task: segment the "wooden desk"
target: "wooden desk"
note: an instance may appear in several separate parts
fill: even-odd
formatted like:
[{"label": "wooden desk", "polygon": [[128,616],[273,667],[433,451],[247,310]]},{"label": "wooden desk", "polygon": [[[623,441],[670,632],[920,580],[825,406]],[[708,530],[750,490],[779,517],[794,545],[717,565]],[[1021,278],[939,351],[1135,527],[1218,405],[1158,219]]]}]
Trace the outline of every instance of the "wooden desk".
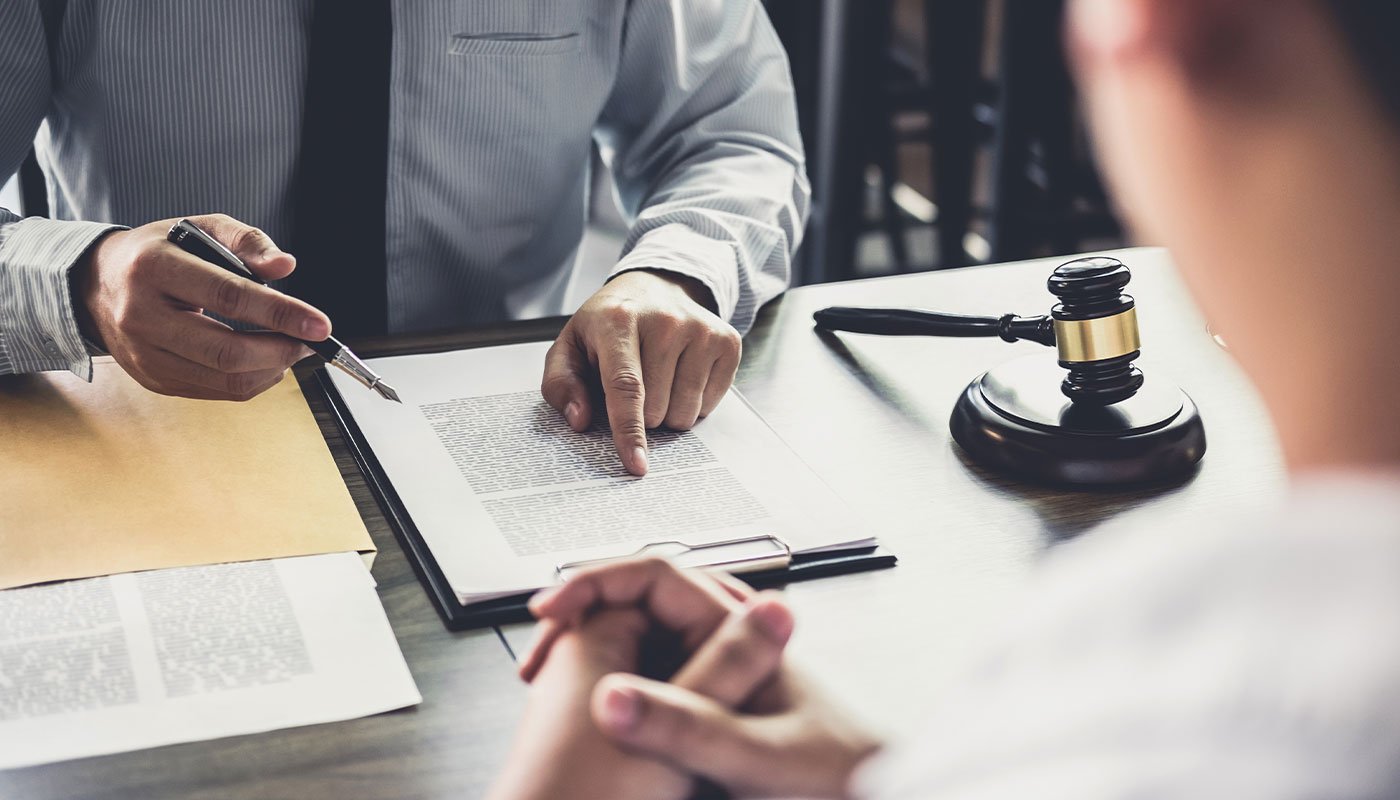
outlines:
[{"label": "wooden desk", "polygon": [[[1039,349],[1039,345],[985,341],[817,336],[811,329],[811,311],[833,303],[911,305],[974,313],[1040,313],[1052,303],[1043,282],[1059,259],[797,289],[765,310],[748,340],[738,384],[781,435],[831,483],[902,559],[893,570],[802,583],[786,589],[800,619],[792,652],[821,680],[877,725],[894,732],[907,729],[938,694],[986,627],[1004,611],[1046,548],[1130,510],[1178,511],[1275,493],[1283,486],[1280,457],[1261,405],[1227,354],[1214,343],[1160,250],[1133,250],[1119,254],[1133,269],[1144,343],[1143,367],[1178,379],[1201,407],[1210,444],[1201,472],[1184,486],[1157,492],[1066,494],[1017,486],[968,465],[951,442],[946,422],[956,397],[969,380],[992,363]],[[381,552],[373,569],[391,622],[425,699],[417,709],[360,720],[0,773],[0,798],[199,798],[479,797],[502,761],[524,698],[504,642],[528,642],[528,625],[460,634],[445,632],[324,414],[313,403]],[[551,337],[560,321],[544,320],[467,333],[401,339],[374,350],[444,349]]]}]

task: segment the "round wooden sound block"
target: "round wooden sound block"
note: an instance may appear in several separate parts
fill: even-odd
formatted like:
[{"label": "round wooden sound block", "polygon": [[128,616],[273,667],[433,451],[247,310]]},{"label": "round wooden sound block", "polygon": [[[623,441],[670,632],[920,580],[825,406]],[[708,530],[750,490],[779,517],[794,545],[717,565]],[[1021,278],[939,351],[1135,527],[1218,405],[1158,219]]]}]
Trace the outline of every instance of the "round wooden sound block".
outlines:
[{"label": "round wooden sound block", "polygon": [[1029,356],[998,366],[972,381],[959,399],[950,420],[952,436],[974,461],[992,470],[1051,485],[1078,487],[1119,487],[1182,480],[1194,470],[1206,449],[1204,429],[1196,405],[1179,387],[1149,375],[1134,395],[1109,406],[1070,402],[1059,389],[1065,370],[1050,357]]}]

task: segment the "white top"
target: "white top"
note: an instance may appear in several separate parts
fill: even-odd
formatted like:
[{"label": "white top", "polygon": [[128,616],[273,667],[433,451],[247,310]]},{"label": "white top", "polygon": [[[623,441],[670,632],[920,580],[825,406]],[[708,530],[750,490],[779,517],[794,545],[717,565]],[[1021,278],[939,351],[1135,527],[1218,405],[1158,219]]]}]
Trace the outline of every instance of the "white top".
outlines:
[{"label": "white top", "polygon": [[1060,549],[1036,581],[1023,607],[920,734],[875,756],[857,772],[852,791],[860,798],[1256,798],[1386,798],[1400,796],[1400,474],[1351,474],[1310,475],[1278,508],[1195,519],[1192,523],[1130,528],[1115,524]]}]

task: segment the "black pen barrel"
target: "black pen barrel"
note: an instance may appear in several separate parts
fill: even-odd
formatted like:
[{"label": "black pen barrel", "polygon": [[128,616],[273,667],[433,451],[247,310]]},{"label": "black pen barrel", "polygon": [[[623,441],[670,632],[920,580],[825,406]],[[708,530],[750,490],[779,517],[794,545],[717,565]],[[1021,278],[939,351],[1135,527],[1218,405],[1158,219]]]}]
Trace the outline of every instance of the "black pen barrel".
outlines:
[{"label": "black pen barrel", "polygon": [[344,349],[344,345],[338,340],[332,336],[322,341],[312,341],[302,340],[304,344],[318,355],[328,362],[333,361],[338,354]]}]

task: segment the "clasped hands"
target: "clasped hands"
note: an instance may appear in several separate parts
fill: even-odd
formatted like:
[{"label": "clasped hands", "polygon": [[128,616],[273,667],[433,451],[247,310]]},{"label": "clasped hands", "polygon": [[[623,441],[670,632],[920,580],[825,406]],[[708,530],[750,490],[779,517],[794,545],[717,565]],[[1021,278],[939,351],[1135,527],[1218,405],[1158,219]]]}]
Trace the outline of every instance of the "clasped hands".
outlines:
[{"label": "clasped hands", "polygon": [[496,800],[564,797],[689,798],[699,777],[720,785],[736,796],[844,797],[855,767],[879,747],[877,740],[827,703],[785,661],[782,654],[794,628],[793,616],[775,593],[757,593],[732,578],[678,570],[661,558],[599,566],[533,598],[530,608],[541,621],[534,645],[520,659],[520,674],[534,685],[511,755],[493,791]]}]

